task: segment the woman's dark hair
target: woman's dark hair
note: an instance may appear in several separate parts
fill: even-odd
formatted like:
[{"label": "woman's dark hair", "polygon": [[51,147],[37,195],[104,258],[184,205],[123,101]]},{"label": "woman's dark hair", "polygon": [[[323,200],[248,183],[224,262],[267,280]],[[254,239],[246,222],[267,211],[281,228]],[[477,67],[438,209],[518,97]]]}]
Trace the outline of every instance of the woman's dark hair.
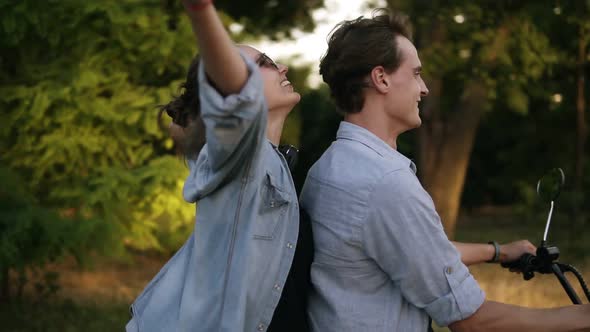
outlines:
[{"label": "woman's dark hair", "polygon": [[205,143],[205,129],[204,124],[200,115],[200,108],[198,78],[198,70],[200,61],[200,57],[197,55],[190,64],[186,79],[180,86],[180,95],[176,96],[167,104],[160,106],[159,118],[164,112],[171,117],[172,121],[176,126],[172,125],[170,129],[170,134],[176,145],[179,152],[189,159],[197,157],[201,149]]},{"label": "woman's dark hair", "polygon": [[363,88],[367,87],[366,77],[375,66],[383,66],[387,72],[394,72],[399,66],[402,60],[395,37],[402,36],[411,39],[411,27],[407,16],[399,13],[393,13],[385,9],[378,9],[373,12],[372,18],[360,17],[354,20],[344,21],[338,24],[331,33],[328,42],[328,50],[321,60],[320,65],[320,74],[329,87],[333,98],[339,111],[345,113],[359,113],[364,103]]}]

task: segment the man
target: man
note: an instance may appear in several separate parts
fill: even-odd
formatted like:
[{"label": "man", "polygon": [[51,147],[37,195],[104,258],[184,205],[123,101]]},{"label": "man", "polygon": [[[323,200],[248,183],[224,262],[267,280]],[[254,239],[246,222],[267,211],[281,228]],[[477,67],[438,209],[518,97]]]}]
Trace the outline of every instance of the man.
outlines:
[{"label": "man", "polygon": [[[421,125],[418,104],[429,92],[420,75],[421,63],[411,38],[405,17],[382,12],[370,19],[362,18],[341,23],[330,37],[328,50],[320,65],[320,72],[330,89],[337,106],[345,115],[337,134],[337,139],[310,170],[301,194],[301,206],[311,216],[315,246],[315,253],[311,276],[314,287],[309,304],[309,316],[313,331],[427,331],[429,316],[441,326],[448,326],[454,331],[555,331],[590,330],[590,305],[549,309],[530,309],[485,300],[485,295],[463,262],[466,256],[480,256],[485,252],[482,248],[459,244],[455,246],[447,239],[431,199],[418,182],[415,164],[397,151],[396,141],[400,134]],[[499,253],[497,246],[486,246],[494,255],[497,261]]]}]

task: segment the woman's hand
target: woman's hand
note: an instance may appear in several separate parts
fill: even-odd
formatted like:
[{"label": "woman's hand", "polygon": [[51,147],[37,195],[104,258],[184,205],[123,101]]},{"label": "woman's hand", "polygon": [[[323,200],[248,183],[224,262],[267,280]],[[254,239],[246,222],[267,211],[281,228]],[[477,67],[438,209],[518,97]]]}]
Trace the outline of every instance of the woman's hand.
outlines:
[{"label": "woman's hand", "polygon": [[184,0],[180,1],[182,2],[184,6],[187,11],[197,11],[211,4],[212,4],[212,0]]},{"label": "woman's hand", "polygon": [[249,75],[246,65],[240,55],[238,50],[225,29],[214,7],[212,0],[182,0],[183,5],[190,20],[196,39],[201,57],[207,76],[220,93],[225,96],[239,92],[246,82]]}]

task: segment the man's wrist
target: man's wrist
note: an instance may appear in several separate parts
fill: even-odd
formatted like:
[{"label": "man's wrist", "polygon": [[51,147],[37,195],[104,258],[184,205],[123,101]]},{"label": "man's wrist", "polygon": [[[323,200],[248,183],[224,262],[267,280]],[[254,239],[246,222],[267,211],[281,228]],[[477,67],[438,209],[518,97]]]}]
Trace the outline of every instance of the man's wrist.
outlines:
[{"label": "man's wrist", "polygon": [[494,254],[491,259],[486,262],[490,263],[496,263],[500,261],[500,245],[495,241],[489,241],[488,244],[492,245],[494,249]]}]

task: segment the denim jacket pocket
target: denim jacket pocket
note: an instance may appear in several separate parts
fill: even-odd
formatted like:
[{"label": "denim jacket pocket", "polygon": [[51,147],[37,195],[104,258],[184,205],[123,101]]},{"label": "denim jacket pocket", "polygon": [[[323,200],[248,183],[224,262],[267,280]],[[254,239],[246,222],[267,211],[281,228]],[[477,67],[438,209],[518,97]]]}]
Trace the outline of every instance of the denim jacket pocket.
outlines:
[{"label": "denim jacket pocket", "polygon": [[261,199],[259,211],[259,218],[255,221],[254,230],[254,238],[259,239],[272,240],[279,224],[284,217],[289,200],[289,195],[286,190],[280,187],[277,182],[275,177],[269,172],[267,172],[264,178],[262,187],[261,188]]}]

